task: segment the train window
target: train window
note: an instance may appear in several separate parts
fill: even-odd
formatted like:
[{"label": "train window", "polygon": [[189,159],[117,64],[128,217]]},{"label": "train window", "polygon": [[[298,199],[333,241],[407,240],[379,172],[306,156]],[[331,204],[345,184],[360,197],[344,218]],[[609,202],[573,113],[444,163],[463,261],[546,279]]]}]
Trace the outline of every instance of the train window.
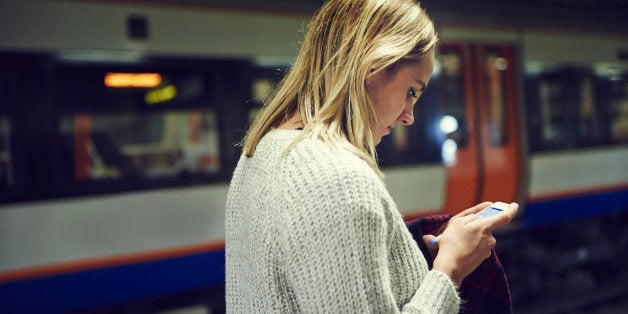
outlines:
[{"label": "train window", "polygon": [[437,130],[438,119],[440,115],[430,96],[433,92],[428,88],[423,94],[415,108],[414,116],[415,122],[409,126],[398,127],[394,129],[390,136],[384,137],[379,145],[376,147],[378,156],[379,164],[383,167],[389,167],[393,166],[440,162],[440,134]]},{"label": "train window", "polygon": [[605,116],[608,106],[605,104],[608,92],[604,90],[604,79],[594,75],[590,68],[569,66],[565,67],[546,68],[535,74],[529,74],[527,78],[527,92],[529,116],[529,137],[532,151],[570,148],[584,146],[598,145],[608,142],[605,138],[610,118]]},{"label": "train window", "polygon": [[[436,104],[437,94],[437,89],[430,83],[430,85],[419,99],[414,109],[414,115],[415,121],[412,125],[395,128],[390,136],[383,137],[381,143],[376,147],[377,151],[379,163],[382,167],[440,162],[441,160],[440,146],[442,133],[438,130],[438,126],[441,116],[440,110]],[[434,82],[435,78],[432,78],[429,82]]]},{"label": "train window", "polygon": [[550,76],[543,77],[539,83],[540,109],[540,114],[542,129],[542,140],[545,146],[558,146],[562,143],[567,143],[567,138],[570,134],[566,125],[569,115],[567,111],[567,107],[564,101],[564,87],[559,77]]},{"label": "train window", "polygon": [[285,65],[278,65],[276,66],[254,66],[252,78],[250,86],[250,93],[253,99],[249,102],[250,104],[248,115],[248,124],[252,123],[253,121],[261,111],[262,107],[269,101],[275,90],[279,85],[280,82],[289,70],[289,66]]},{"label": "train window", "polygon": [[64,116],[61,121],[61,130],[63,138],[71,139],[69,160],[73,160],[72,177],[73,182],[94,181],[112,179],[147,179],[165,177],[171,178],[189,174],[214,174],[220,171],[220,156],[218,134],[215,112],[207,110],[190,110],[186,111],[168,111],[155,113],[95,114],[86,114],[82,113]]},{"label": "train window", "polygon": [[65,180],[68,184],[81,186],[85,184],[113,182],[127,182],[132,187],[160,182],[221,177],[224,173],[221,147],[218,111],[212,91],[212,73],[206,62],[169,61],[152,64],[130,65],[59,65],[57,81],[59,94],[60,112],[58,128],[61,141],[61,150]]},{"label": "train window", "polygon": [[577,94],[569,91],[576,90],[572,83],[571,76],[566,70],[547,68],[542,71],[535,71],[528,74],[526,81],[529,138],[531,151],[537,151],[570,148],[574,146],[574,132],[573,125],[576,118],[573,114],[577,106],[574,102],[578,101]]},{"label": "train window", "polygon": [[484,58],[484,67],[486,83],[485,102],[487,103],[489,112],[489,123],[488,127],[490,143],[495,146],[499,146],[505,143],[507,139],[506,116],[505,83],[505,71],[508,67],[508,62],[505,58],[494,52],[489,52]]},{"label": "train window", "polygon": [[248,120],[251,124],[261,111],[263,106],[269,99],[275,86],[274,82],[268,78],[255,78],[252,83],[251,90],[253,97],[252,101],[254,105],[249,111],[248,116]]}]

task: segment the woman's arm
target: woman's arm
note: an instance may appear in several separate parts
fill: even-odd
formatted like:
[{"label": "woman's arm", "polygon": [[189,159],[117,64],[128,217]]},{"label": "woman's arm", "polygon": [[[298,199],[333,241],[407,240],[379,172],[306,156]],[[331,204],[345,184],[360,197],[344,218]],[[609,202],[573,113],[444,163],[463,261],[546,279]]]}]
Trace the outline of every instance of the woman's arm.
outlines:
[{"label": "woman's arm", "polygon": [[[287,283],[303,312],[368,312],[395,313],[399,311],[391,286],[391,273],[388,257],[389,223],[386,219],[385,209],[381,199],[370,182],[350,179],[341,186],[331,188],[320,195],[315,193],[301,200],[299,208],[305,208],[308,213],[292,216],[287,230],[291,230],[286,241],[286,250],[287,262],[285,266]],[[409,302],[402,307],[403,312],[414,313],[458,313],[460,301],[453,283],[442,271],[417,270],[413,279],[419,288]],[[355,199],[343,193],[348,186],[361,197]],[[418,255],[407,258],[423,258],[417,250]],[[419,274],[426,274],[422,279]]]}]

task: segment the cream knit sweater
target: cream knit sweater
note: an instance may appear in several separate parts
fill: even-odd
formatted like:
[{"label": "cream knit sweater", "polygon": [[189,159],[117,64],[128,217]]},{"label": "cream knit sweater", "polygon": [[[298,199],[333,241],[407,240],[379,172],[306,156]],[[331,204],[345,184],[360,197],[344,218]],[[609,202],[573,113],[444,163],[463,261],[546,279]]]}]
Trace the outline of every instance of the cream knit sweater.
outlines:
[{"label": "cream knit sweater", "polygon": [[232,179],[227,201],[226,224],[226,300],[228,313],[278,312],[289,313],[301,312],[348,313],[458,313],[460,301],[453,282],[442,273],[428,270],[425,259],[406,228],[401,216],[383,183],[369,166],[355,155],[317,140],[302,139],[284,158],[278,158],[301,130],[273,130],[262,138],[253,158],[241,157]]}]

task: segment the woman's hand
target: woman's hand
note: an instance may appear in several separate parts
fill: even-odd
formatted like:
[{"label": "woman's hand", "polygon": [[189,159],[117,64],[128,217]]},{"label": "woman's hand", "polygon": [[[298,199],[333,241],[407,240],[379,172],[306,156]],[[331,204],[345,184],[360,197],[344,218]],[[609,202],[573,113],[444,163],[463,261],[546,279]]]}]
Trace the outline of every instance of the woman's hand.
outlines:
[{"label": "woman's hand", "polygon": [[[490,256],[492,247],[494,248],[496,241],[492,234],[493,229],[506,225],[516,216],[518,207],[517,203],[511,203],[504,212],[491,217],[480,218],[474,214],[493,204],[490,202],[486,202],[477,205],[462,212],[451,218],[444,232],[439,236],[438,243],[438,252],[433,264],[433,269],[440,271],[449,276],[459,288],[463,279],[480,265],[482,261]],[[430,241],[435,237],[427,235],[423,238],[427,245],[431,248]]]}]

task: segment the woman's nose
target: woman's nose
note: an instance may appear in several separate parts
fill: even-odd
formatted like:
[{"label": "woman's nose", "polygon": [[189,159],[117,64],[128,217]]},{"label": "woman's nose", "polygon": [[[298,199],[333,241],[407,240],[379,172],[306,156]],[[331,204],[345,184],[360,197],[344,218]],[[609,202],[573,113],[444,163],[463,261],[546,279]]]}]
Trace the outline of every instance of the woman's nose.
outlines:
[{"label": "woman's nose", "polygon": [[404,111],[401,115],[400,118],[401,123],[405,125],[412,125],[414,121],[413,113],[409,113]]}]

